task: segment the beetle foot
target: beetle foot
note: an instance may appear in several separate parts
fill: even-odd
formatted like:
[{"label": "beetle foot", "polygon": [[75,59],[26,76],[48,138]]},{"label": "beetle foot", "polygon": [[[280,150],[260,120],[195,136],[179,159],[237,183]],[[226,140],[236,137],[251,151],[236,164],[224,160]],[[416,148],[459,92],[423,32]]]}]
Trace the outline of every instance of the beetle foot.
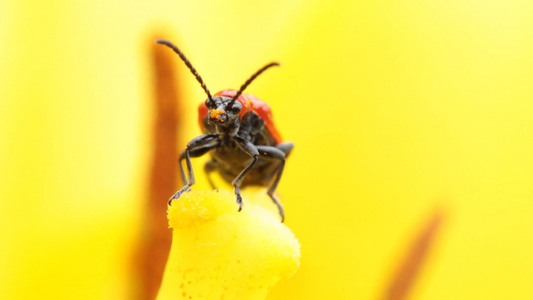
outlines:
[{"label": "beetle foot", "polygon": [[285,219],[285,216],[283,206],[281,204],[272,193],[269,192],[268,194],[274,203],[277,207],[279,212],[279,214],[281,218],[281,223],[283,223]]},{"label": "beetle foot", "polygon": [[239,188],[235,188],[236,200],[236,201],[239,206],[238,212],[240,212],[242,210],[243,204],[242,196],[241,195],[240,190]]},{"label": "beetle foot", "polygon": [[181,189],[176,192],[168,201],[168,205],[171,206],[173,201],[174,200],[179,199],[182,194],[186,192],[190,191],[190,187],[188,184]]}]

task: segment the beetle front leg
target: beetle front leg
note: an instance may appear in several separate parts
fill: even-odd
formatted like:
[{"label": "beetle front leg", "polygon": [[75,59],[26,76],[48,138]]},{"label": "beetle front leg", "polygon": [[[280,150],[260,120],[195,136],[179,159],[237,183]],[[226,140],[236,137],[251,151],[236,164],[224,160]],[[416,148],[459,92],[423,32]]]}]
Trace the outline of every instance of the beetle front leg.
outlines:
[{"label": "beetle front leg", "polygon": [[238,147],[247,154],[251,156],[252,160],[240,174],[236,177],[232,183],[235,189],[236,201],[239,206],[238,212],[242,210],[243,203],[240,188],[241,185],[246,176],[257,162],[259,158],[259,152],[254,144],[246,140],[241,138],[235,137],[235,140]]},{"label": "beetle front leg", "polygon": [[[182,178],[184,182],[184,186],[173,195],[168,201],[168,205],[171,205],[173,200],[178,198],[185,192],[189,191],[191,186],[195,183],[194,172],[193,174],[192,166],[190,158],[189,149],[186,149],[182,154],[180,157],[179,161]],[[185,158],[183,157],[185,157],[188,170],[189,177],[188,181],[185,175],[181,161]]]},{"label": "beetle front leg", "polygon": [[[206,145],[208,146],[201,146],[196,148],[190,149],[189,150],[190,157],[199,157],[203,155],[217,146],[210,145]],[[187,183],[187,179],[184,171],[182,161],[186,158],[185,149],[180,156],[179,160],[178,161],[180,168],[181,175],[183,183],[185,184]]]},{"label": "beetle front leg", "polygon": [[[192,168],[191,157],[197,157],[201,156],[207,152],[218,146],[219,141],[217,134],[205,134],[207,135],[202,135],[194,139],[186,145],[188,146],[181,155],[179,161],[180,169],[184,185],[181,189],[176,192],[168,201],[168,205],[171,205],[172,201],[179,198],[182,194],[189,191],[192,185],[196,184],[195,183],[194,173]],[[182,160],[185,158],[188,172],[188,181],[185,175],[185,173],[183,169]]]}]

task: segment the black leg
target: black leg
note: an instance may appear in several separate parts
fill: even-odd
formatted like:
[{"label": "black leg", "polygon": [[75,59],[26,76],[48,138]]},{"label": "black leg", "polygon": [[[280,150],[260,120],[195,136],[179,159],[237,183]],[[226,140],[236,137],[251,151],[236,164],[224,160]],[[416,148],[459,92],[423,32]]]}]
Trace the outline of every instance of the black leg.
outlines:
[{"label": "black leg", "polygon": [[243,203],[240,188],[241,185],[246,176],[256,163],[259,158],[259,154],[257,149],[255,145],[247,140],[235,136],[235,140],[238,147],[247,154],[251,156],[252,160],[238,176],[234,180],[232,183],[235,189],[236,201],[239,206],[238,212],[242,210]]},{"label": "black leg", "polygon": [[281,217],[281,221],[283,224],[285,217],[283,207],[281,204],[274,195],[274,193],[280,180],[281,176],[282,175],[285,163],[285,160],[282,160],[280,165],[276,171],[276,176],[274,181],[269,188],[267,192],[271,199],[277,207],[280,215]]},{"label": "black leg", "polygon": [[[181,155],[180,160],[180,168],[185,185],[179,190],[169,199],[168,204],[169,205],[171,205],[173,200],[178,198],[185,192],[189,191],[191,186],[195,183],[194,173],[192,169],[192,166],[190,158],[189,149],[185,149],[184,154],[186,155]],[[185,176],[181,162],[183,158],[183,156],[185,156],[187,166],[188,170],[188,181],[185,177]]]},{"label": "black leg", "polygon": [[[197,157],[202,155],[209,151],[217,146],[219,142],[217,134],[207,134],[198,137],[189,142],[186,149],[181,155],[179,161],[182,178],[184,182],[184,186],[173,195],[168,201],[168,205],[171,205],[172,201],[179,198],[182,194],[190,190],[191,186],[195,183],[194,173],[192,168],[191,157]],[[181,162],[185,158],[188,172],[188,181],[187,179]]]},{"label": "black leg", "polygon": [[284,152],[285,156],[285,158],[286,160],[294,147],[294,144],[290,142],[285,142],[280,144],[279,144],[275,146],[275,147]]},{"label": "black leg", "polygon": [[267,193],[277,207],[281,217],[281,221],[284,222],[285,217],[283,208],[281,204],[274,195],[274,193],[278,185],[285,166],[285,160],[288,155],[293,147],[293,143],[285,143],[279,145],[275,147],[269,146],[257,146],[258,151],[261,158],[267,160],[279,160],[279,165],[273,173],[275,177],[267,192]]},{"label": "black leg", "polygon": [[[205,146],[201,146],[196,148],[193,148],[189,149],[190,158],[191,157],[199,157],[203,155],[213,149],[216,145],[209,145]],[[185,175],[184,168],[183,170],[182,160],[185,159],[185,151],[181,154],[179,162],[182,179],[184,184],[188,183],[187,182]]]},{"label": "black leg", "polygon": [[211,173],[216,170],[217,166],[218,166],[218,162],[214,160],[209,160],[211,161],[206,162],[204,166],[204,171],[206,175],[208,182],[213,190],[215,190],[217,189],[213,182],[211,177]]}]

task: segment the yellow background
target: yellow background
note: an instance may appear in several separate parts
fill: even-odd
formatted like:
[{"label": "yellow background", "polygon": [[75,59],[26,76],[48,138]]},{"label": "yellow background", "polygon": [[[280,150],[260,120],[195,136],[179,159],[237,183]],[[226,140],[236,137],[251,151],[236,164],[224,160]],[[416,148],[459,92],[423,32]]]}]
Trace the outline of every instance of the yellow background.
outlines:
[{"label": "yellow background", "polygon": [[[279,188],[285,207],[288,224],[302,243],[302,267],[293,278],[278,285],[269,296],[274,299],[374,299],[383,296],[393,272],[421,226],[438,206],[447,213],[442,228],[410,294],[411,299],[529,299],[533,297],[532,105],[533,87],[533,6],[531,1],[426,0],[384,1],[195,1],[129,2],[125,1],[0,1],[0,296],[4,299],[115,299],[127,296],[129,255],[142,214],[141,198],[145,195],[148,159],[151,152],[150,49],[154,33],[177,43],[192,61],[212,91],[238,87],[255,70],[270,60],[282,61],[282,68],[268,71],[246,90],[271,104],[277,125],[285,139],[296,143]],[[205,98],[202,89],[175,57],[188,97],[186,139],[199,135],[195,107]]]}]

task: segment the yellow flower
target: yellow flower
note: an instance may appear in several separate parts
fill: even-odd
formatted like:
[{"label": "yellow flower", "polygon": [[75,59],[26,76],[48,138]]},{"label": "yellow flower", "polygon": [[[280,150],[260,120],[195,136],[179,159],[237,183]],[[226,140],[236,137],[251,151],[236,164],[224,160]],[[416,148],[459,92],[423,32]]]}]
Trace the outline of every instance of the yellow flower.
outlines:
[{"label": "yellow flower", "polygon": [[240,213],[236,209],[234,193],[228,191],[220,192],[201,192],[195,191],[185,194],[169,208],[169,223],[173,230],[172,246],[162,285],[157,299],[264,299],[270,289],[281,279],[287,278],[294,274],[299,266],[300,254],[300,245],[290,230],[280,222],[278,212],[271,212],[250,200],[261,197],[263,201],[269,200],[265,189],[259,189],[254,197],[245,197],[246,205]]},{"label": "yellow flower", "polygon": [[[210,1],[130,3],[107,1],[76,2],[72,1],[44,2],[7,0],[0,3],[0,232],[0,299],[122,299],[130,297],[141,284],[132,280],[133,254],[144,241],[156,237],[143,235],[154,225],[145,221],[155,210],[146,206],[150,184],[154,144],[152,129],[154,122],[152,52],[154,38],[169,38],[184,50],[212,91],[238,87],[250,74],[265,63],[276,59],[284,67],[264,74],[246,91],[270,103],[281,136],[296,144],[278,190],[284,202],[286,222],[302,244],[301,268],[291,279],[278,283],[267,297],[271,299],[369,299],[384,296],[400,271],[427,219],[431,221],[435,207],[443,207],[441,230],[436,230],[407,293],[413,299],[531,299],[533,274],[532,138],[532,1],[333,1]],[[202,90],[176,57],[174,63],[180,100],[178,139],[167,144],[181,150],[186,142],[198,134],[196,108],[205,98]],[[192,190],[207,190],[200,159],[194,162],[198,183]],[[161,204],[159,220],[164,222],[167,196],[152,200]],[[164,158],[169,166],[177,161]]]}]

